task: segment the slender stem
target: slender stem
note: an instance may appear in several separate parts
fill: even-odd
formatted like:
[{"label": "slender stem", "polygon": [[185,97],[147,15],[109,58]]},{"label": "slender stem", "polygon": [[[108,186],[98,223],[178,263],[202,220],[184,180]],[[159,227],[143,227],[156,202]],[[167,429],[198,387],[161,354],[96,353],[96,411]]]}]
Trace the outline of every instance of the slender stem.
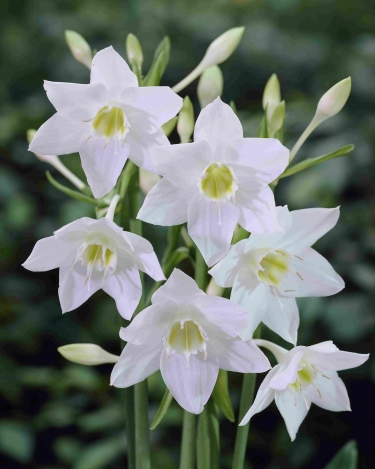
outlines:
[{"label": "slender stem", "polygon": [[127,447],[127,451],[128,469],[136,469],[135,440],[136,437],[135,432],[135,427],[134,404],[134,386],[123,389],[123,396],[125,412],[126,429]]},{"label": "slender stem", "polygon": [[183,428],[181,449],[181,453],[180,464],[179,469],[195,469],[195,460],[196,438],[196,415],[193,414],[186,411],[184,411],[183,422]]},{"label": "slender stem", "polygon": [[207,267],[204,259],[198,248],[196,248],[195,272],[195,280],[197,284],[200,289],[205,290],[207,285]]},{"label": "slender stem", "polygon": [[[237,430],[235,446],[232,469],[243,469],[249,432],[250,422],[242,427],[238,426]],[[250,373],[252,374],[244,374],[239,413],[239,423],[241,421],[253,402],[256,382],[256,374]],[[259,338],[261,333],[261,326],[259,325],[257,329],[253,334],[253,338]]]},{"label": "slender stem", "polygon": [[308,126],[299,138],[293,147],[290,153],[289,163],[291,163],[299,150],[310,135],[320,123],[320,122],[315,119],[315,117],[314,117]]},{"label": "slender stem", "polygon": [[204,67],[203,69],[198,65],[192,72],[172,88],[172,89],[175,93],[179,93],[181,91],[193,81],[201,75],[201,74],[204,70]]},{"label": "slender stem", "polygon": [[108,208],[107,215],[106,213],[106,218],[111,221],[113,221],[116,208],[118,203],[120,199],[120,197],[119,195],[115,195],[112,199]]},{"label": "slender stem", "polygon": [[130,160],[126,164],[125,168],[122,173],[119,188],[119,192],[121,199],[123,199],[127,191],[131,181],[136,171],[136,167],[134,163]]},{"label": "slender stem", "polygon": [[80,190],[84,192],[87,187],[86,184],[81,180],[66,167],[57,156],[55,156],[47,161],[56,169],[67,179],[75,186]]},{"label": "slender stem", "polygon": [[197,441],[197,469],[211,469],[210,460],[210,453],[211,441],[209,429],[209,418],[208,414],[207,403],[205,407],[201,413],[198,418]]}]

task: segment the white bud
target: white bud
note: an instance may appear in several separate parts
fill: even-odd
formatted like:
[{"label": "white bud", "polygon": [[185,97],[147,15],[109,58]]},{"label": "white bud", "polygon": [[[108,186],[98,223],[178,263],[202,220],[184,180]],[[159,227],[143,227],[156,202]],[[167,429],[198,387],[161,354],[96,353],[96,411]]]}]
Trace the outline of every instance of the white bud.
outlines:
[{"label": "white bud", "polygon": [[66,30],[65,33],[65,38],[68,46],[74,58],[79,62],[83,64],[88,68],[91,69],[92,55],[92,51],[90,46],[84,38],[78,33],[74,31]]},{"label": "white bud", "polygon": [[213,65],[217,65],[223,62],[229,58],[237,47],[243,35],[245,28],[243,27],[235,27],[225,32],[213,41],[208,48],[205,55],[202,60],[199,66],[200,68],[205,69]]},{"label": "white bud", "polygon": [[271,138],[274,137],[277,131],[282,128],[285,118],[285,101],[282,101],[277,105],[272,114],[272,115],[268,121],[268,129],[269,135],[267,135]]},{"label": "white bud", "polygon": [[152,173],[149,172],[141,168],[139,170],[140,183],[140,187],[145,196],[160,179],[160,176],[156,174]]},{"label": "white bud", "polygon": [[350,94],[351,88],[351,78],[349,77],[341,81],[336,84],[325,93],[320,100],[318,104],[316,114],[314,119],[320,123],[329,118],[339,113],[346,103]]},{"label": "white bud", "polygon": [[141,67],[143,63],[143,53],[141,45],[137,37],[134,35],[130,33],[127,37],[126,42],[126,50],[128,59],[131,64],[135,64],[139,67]]},{"label": "white bud", "polygon": [[109,353],[99,346],[94,344],[71,344],[60,347],[56,350],[66,359],[72,362],[84,365],[91,366],[109,363],[117,363],[119,359],[119,356]]},{"label": "white bud", "polygon": [[183,104],[178,117],[177,127],[177,131],[180,137],[181,143],[189,143],[189,142],[194,130],[194,126],[195,122],[194,117],[194,110],[190,99],[187,95],[184,99]]},{"label": "white bud", "polygon": [[214,280],[214,278],[211,278],[206,291],[207,295],[214,296],[222,296],[224,292],[224,288],[220,286],[218,286]]},{"label": "white bud", "polygon": [[276,74],[272,74],[266,84],[263,95],[262,104],[264,110],[268,109],[267,110],[267,120],[270,120],[276,108],[281,101],[281,97],[280,84],[278,78]]},{"label": "white bud", "polygon": [[223,90],[223,75],[219,66],[213,65],[205,70],[202,74],[199,80],[197,90],[198,98],[202,109],[206,106],[214,101],[217,97],[221,97]]}]

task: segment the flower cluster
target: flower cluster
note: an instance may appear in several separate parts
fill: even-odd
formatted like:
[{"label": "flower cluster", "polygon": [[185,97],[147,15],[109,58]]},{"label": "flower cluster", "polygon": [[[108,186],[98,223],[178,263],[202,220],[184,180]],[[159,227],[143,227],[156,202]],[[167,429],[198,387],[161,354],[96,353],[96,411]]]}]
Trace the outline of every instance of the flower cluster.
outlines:
[{"label": "flower cluster", "polygon": [[[194,142],[188,142],[194,126],[192,104],[186,100],[178,130],[184,143],[171,145],[161,126],[176,116],[182,107],[182,99],[168,87],[139,85],[139,78],[110,46],[97,53],[92,60],[90,85],[44,82],[47,95],[57,112],[36,132],[29,149],[39,155],[60,155],[78,152],[93,195],[99,199],[115,188],[106,216],[98,219],[82,218],[56,231],[53,236],[38,241],[23,267],[33,271],[60,269],[59,297],[63,313],[76,309],[100,288],[112,296],[122,317],[130,321],[142,297],[141,270],[160,283],[172,272],[165,284],[154,292],[150,305],[137,314],[127,327],[120,330],[120,337],[127,343],[112,372],[111,384],[117,387],[129,387],[144,380],[159,369],[172,395],[186,411],[197,414],[202,412],[213,391],[220,369],[245,373],[260,373],[270,370],[271,364],[257,345],[270,348],[279,362],[264,379],[254,403],[240,424],[245,425],[252,415],[263,410],[274,398],[293,439],[312,402],[324,408],[335,411],[350,409],[348,395],[337,371],[362,364],[369,356],[340,352],[330,341],[308,347],[296,346],[299,323],[299,314],[296,298],[333,295],[344,289],[344,282],[327,261],[312,248],[316,241],[335,226],[339,217],[339,208],[314,208],[289,212],[288,207],[277,206],[271,185],[284,174],[292,158],[289,150],[276,138],[283,124],[285,103],[281,102],[277,79],[274,75],[267,86],[264,100],[267,138],[244,138],[242,124],[233,109],[210,91],[210,99],[199,97],[205,103],[194,127]],[[134,164],[161,177],[147,194],[136,218],[151,224],[165,226],[187,225],[186,237],[193,240],[218,286],[232,289],[230,300],[206,294],[193,279],[178,269],[162,269],[150,242],[137,234],[125,231],[114,222],[117,203],[125,204],[117,180]],[[295,347],[289,351],[265,341],[252,339],[261,322]],[[102,352],[91,344],[78,362],[92,364],[117,361],[116,357]],[[135,37],[129,43],[131,62],[136,72],[143,63]],[[202,63],[200,73],[221,62],[217,50],[220,40]],[[65,356],[73,360],[82,348],[75,345],[70,351],[63,346]],[[233,234],[239,230],[252,233],[237,243]],[[215,68],[205,76],[218,76]],[[206,87],[200,81],[200,95]]]}]

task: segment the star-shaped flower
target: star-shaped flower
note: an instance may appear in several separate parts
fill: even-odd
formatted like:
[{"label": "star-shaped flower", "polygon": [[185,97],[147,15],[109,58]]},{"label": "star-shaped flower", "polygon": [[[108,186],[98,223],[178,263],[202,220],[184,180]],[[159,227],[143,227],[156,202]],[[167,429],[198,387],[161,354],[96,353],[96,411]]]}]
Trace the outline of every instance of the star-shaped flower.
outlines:
[{"label": "star-shaped flower", "polygon": [[249,313],[243,338],[250,338],[261,321],[290,343],[296,344],[299,321],[299,312],[295,297],[326,296],[336,294],[344,288],[344,282],[327,261],[311,247],[317,240],[335,226],[339,217],[339,208],[331,209],[307,209],[290,212],[286,207],[278,207],[278,223],[283,227],[284,233],[261,235],[252,234],[249,239],[243,240],[233,246],[227,256],[209,271],[216,283],[223,287],[232,287],[231,300],[243,307]]},{"label": "star-shaped flower", "polygon": [[158,260],[150,243],[142,237],[129,232],[125,232],[112,221],[104,218],[97,220],[86,217],[75,221],[55,232],[53,236],[41,240],[37,242],[30,256],[23,265],[26,269],[36,272],[60,268],[59,297],[63,313],[73,310],[83,304],[90,296],[101,288],[115,299],[118,311],[126,319],[130,319],[138,304],[141,297],[142,289],[139,270],[145,272],[157,281],[165,279]]},{"label": "star-shaped flower", "polygon": [[128,342],[112,372],[110,383],[117,387],[129,387],[143,380],[160,369],[165,383],[178,403],[189,412],[197,414],[201,412],[212,392],[218,375],[219,368],[226,370],[247,373],[255,373],[267,371],[270,366],[268,360],[252,340],[244,342],[238,337],[247,313],[238,306],[228,300],[219,297],[209,296],[199,289],[195,281],[176,268],[166,283],[152,297],[152,305],[138,314],[127,328],[121,329],[120,335],[122,339]]},{"label": "star-shaped flower", "polygon": [[164,177],[148,194],[137,218],[153,224],[167,226],[182,224],[187,221],[189,233],[197,245],[209,266],[213,265],[228,252],[235,227],[238,223],[250,232],[260,234],[281,230],[277,222],[274,196],[268,185],[282,173],[288,164],[289,152],[277,139],[244,138],[241,123],[232,109],[218,98],[213,102],[204,108],[197,119],[194,135],[194,143],[190,143],[149,149],[156,172]]},{"label": "star-shaped flower", "polygon": [[182,99],[168,87],[139,87],[136,76],[122,58],[111,46],[98,52],[92,62],[90,85],[86,85],[45,81],[44,85],[47,95],[57,112],[40,127],[29,147],[30,151],[44,155],[61,155],[79,152],[83,168],[95,197],[102,197],[114,187],[128,157],[137,165],[151,172],[155,172],[149,156],[148,147],[170,144],[161,129],[162,125],[176,115],[182,106]]}]

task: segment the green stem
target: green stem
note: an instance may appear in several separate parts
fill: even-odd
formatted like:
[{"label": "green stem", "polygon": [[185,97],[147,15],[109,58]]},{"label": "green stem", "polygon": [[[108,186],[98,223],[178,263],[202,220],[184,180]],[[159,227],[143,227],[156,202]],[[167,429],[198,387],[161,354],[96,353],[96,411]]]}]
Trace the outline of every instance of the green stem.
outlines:
[{"label": "green stem", "polygon": [[182,441],[181,448],[181,453],[180,464],[179,469],[195,469],[195,459],[196,437],[196,415],[195,415],[184,410],[183,425]]},{"label": "green stem", "polygon": [[126,426],[127,434],[126,432],[127,444],[127,451],[128,469],[136,469],[135,460],[135,427],[134,404],[134,387],[133,386],[123,389]]},{"label": "green stem", "polygon": [[[237,427],[237,431],[232,469],[243,469],[244,464],[249,431],[250,423],[246,424],[247,425]],[[253,373],[249,374],[244,374],[239,413],[239,423],[253,403],[256,381],[256,374]],[[260,338],[261,332],[261,325],[259,325],[253,335],[253,338]]]},{"label": "green stem", "polygon": [[195,270],[195,280],[197,284],[200,289],[205,290],[207,286],[207,267],[204,259],[198,248],[196,248]]},{"label": "green stem", "polygon": [[208,414],[207,403],[206,406],[199,416],[198,418],[197,441],[197,469],[211,469],[210,460],[210,453],[211,441],[209,429],[209,418]]}]

